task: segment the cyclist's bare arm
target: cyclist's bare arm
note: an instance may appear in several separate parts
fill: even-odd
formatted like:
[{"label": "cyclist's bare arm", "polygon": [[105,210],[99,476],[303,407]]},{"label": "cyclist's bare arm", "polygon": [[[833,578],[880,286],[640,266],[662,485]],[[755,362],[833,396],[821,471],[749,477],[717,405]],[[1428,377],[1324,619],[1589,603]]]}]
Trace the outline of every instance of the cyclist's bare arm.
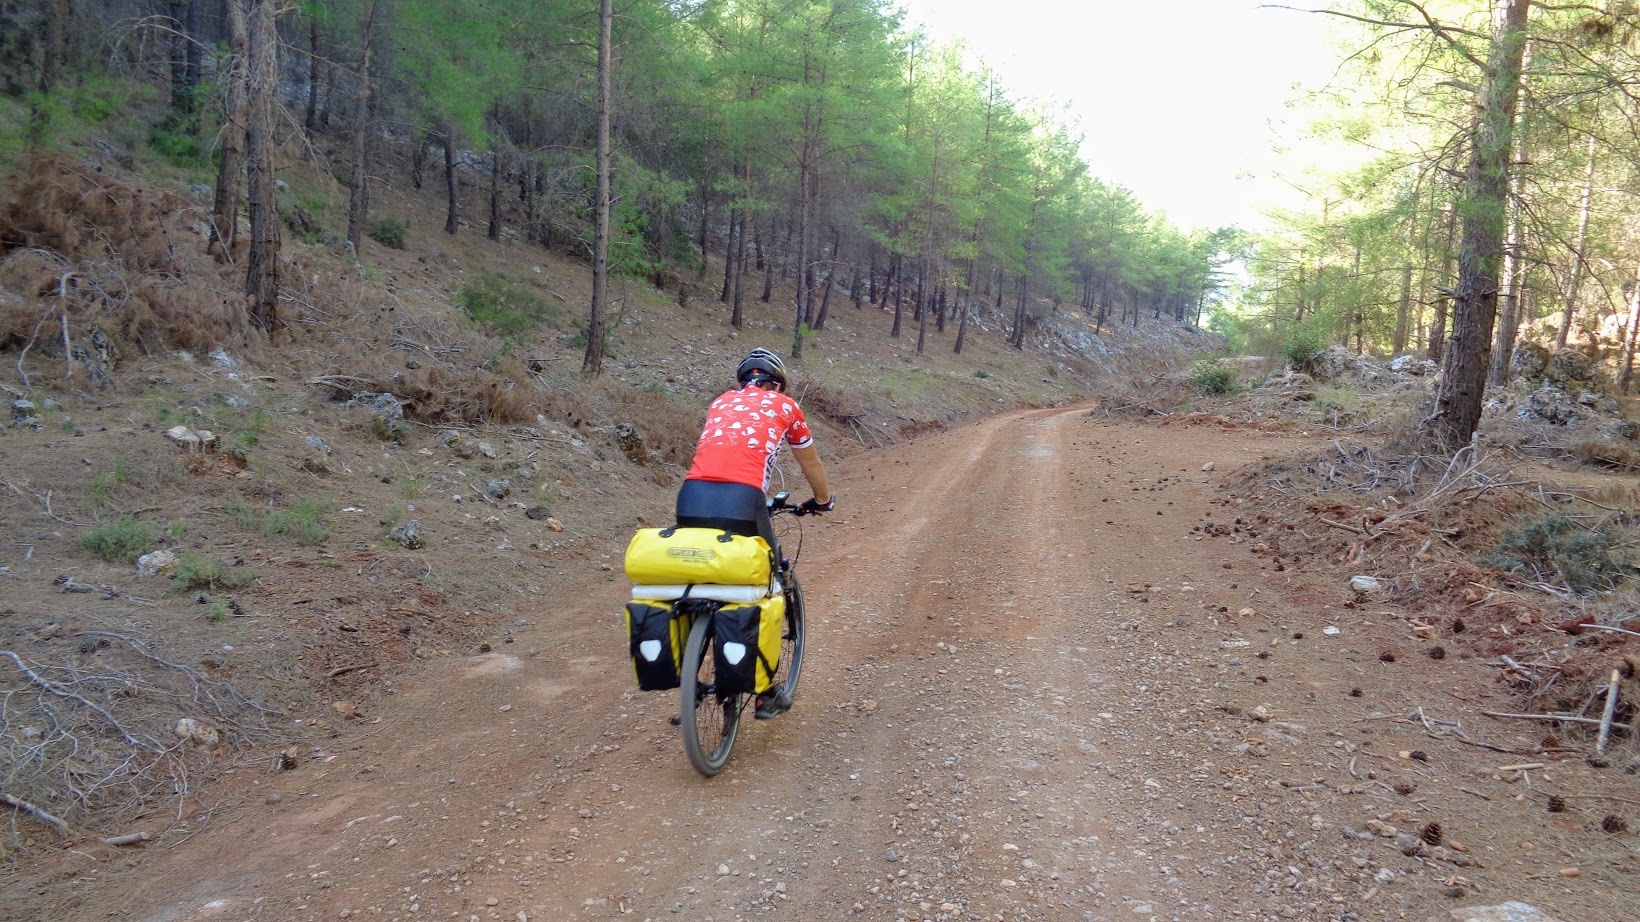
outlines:
[{"label": "cyclist's bare arm", "polygon": [[832,499],[825,470],[815,446],[812,443],[805,447],[792,449],[793,456],[797,461],[813,493],[815,500],[823,505]]}]

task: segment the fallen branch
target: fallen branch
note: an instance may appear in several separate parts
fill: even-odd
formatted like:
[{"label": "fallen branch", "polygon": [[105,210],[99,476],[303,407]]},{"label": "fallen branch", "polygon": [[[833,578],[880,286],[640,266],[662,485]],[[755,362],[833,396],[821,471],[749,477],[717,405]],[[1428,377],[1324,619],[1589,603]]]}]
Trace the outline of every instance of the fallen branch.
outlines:
[{"label": "fallen branch", "polygon": [[58,829],[61,834],[68,835],[71,831],[66,822],[35,805],[29,802],[5,793],[0,793],[0,802],[13,807],[38,819]]},{"label": "fallen branch", "polygon": [[1530,714],[1482,711],[1484,715],[1489,717],[1574,722],[1599,725],[1599,720],[1571,715],[1543,714]]},{"label": "fallen branch", "polygon": [[1596,744],[1596,752],[1601,754],[1605,751],[1609,738],[1618,695],[1618,689],[1620,677],[1618,670],[1613,669],[1610,675],[1603,715],[1599,723],[1600,728]]},{"label": "fallen branch", "polygon": [[138,844],[149,841],[150,837],[147,832],[136,832],[127,834],[100,839],[102,843],[111,846],[124,846]]},{"label": "fallen branch", "polygon": [[334,679],[340,676],[356,671],[378,667],[377,663],[365,663],[353,664],[335,668],[327,673],[327,679]]},{"label": "fallen branch", "polygon": [[1321,522],[1327,525],[1346,530],[1360,535],[1371,536],[1365,529],[1331,520],[1324,517],[1318,517]]},{"label": "fallen branch", "polygon": [[1585,624],[1579,625],[1579,629],[1589,629],[1602,630],[1636,637],[1640,637],[1640,633],[1622,628],[1611,626],[1595,624]]},{"label": "fallen branch", "polygon": [[80,695],[57,686],[33,671],[14,652],[7,650],[0,650],[0,657],[8,658],[33,684],[55,696],[78,702],[99,715],[133,748],[163,753],[163,748],[152,743],[139,740],[126,730],[108,711],[91,701]]}]

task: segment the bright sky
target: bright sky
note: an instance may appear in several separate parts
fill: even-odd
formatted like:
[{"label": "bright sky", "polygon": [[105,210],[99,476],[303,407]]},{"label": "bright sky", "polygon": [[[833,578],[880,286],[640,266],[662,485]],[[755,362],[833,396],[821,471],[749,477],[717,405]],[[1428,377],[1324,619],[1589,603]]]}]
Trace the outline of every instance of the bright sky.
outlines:
[{"label": "bright sky", "polygon": [[[1130,188],[1148,207],[1162,209],[1181,227],[1261,226],[1265,209],[1295,204],[1293,190],[1275,178],[1274,130],[1295,134],[1303,125],[1285,105],[1298,95],[1294,83],[1320,88],[1332,77],[1340,56],[1324,36],[1338,22],[1324,15],[1260,8],[1257,0],[900,0],[910,20],[924,22],[938,40],[960,40],[993,66],[1015,93],[1067,103],[1086,136],[1083,154],[1096,177]],[[1312,8],[1323,4],[1298,1],[1291,5]]]}]

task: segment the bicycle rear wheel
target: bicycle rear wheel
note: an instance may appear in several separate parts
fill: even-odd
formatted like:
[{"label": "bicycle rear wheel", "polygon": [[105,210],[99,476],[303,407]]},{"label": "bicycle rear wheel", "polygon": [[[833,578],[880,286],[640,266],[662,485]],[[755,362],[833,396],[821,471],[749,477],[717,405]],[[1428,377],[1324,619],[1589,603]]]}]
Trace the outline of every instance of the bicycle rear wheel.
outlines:
[{"label": "bicycle rear wheel", "polygon": [[804,602],[801,587],[794,571],[784,573],[786,608],[786,623],[782,639],[780,666],[774,678],[774,686],[782,688],[788,700],[793,698],[800,677],[804,653],[806,632]]},{"label": "bicycle rear wheel", "polygon": [[713,648],[715,638],[710,615],[695,619],[686,644],[681,665],[680,688],[680,723],[686,755],[695,769],[707,777],[717,775],[726,766],[737,737],[741,717],[752,696],[741,694],[720,695],[716,690]]}]

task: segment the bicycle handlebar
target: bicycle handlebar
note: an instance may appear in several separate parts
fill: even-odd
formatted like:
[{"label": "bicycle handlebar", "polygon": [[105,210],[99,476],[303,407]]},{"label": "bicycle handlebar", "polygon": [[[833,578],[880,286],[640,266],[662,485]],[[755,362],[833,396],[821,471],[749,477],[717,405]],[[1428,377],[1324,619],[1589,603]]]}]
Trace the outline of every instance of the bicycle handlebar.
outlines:
[{"label": "bicycle handlebar", "polygon": [[801,517],[811,515],[820,515],[827,511],[789,502],[789,493],[783,491],[770,498],[767,502],[767,510],[771,516],[781,513],[789,514],[795,517]]}]

